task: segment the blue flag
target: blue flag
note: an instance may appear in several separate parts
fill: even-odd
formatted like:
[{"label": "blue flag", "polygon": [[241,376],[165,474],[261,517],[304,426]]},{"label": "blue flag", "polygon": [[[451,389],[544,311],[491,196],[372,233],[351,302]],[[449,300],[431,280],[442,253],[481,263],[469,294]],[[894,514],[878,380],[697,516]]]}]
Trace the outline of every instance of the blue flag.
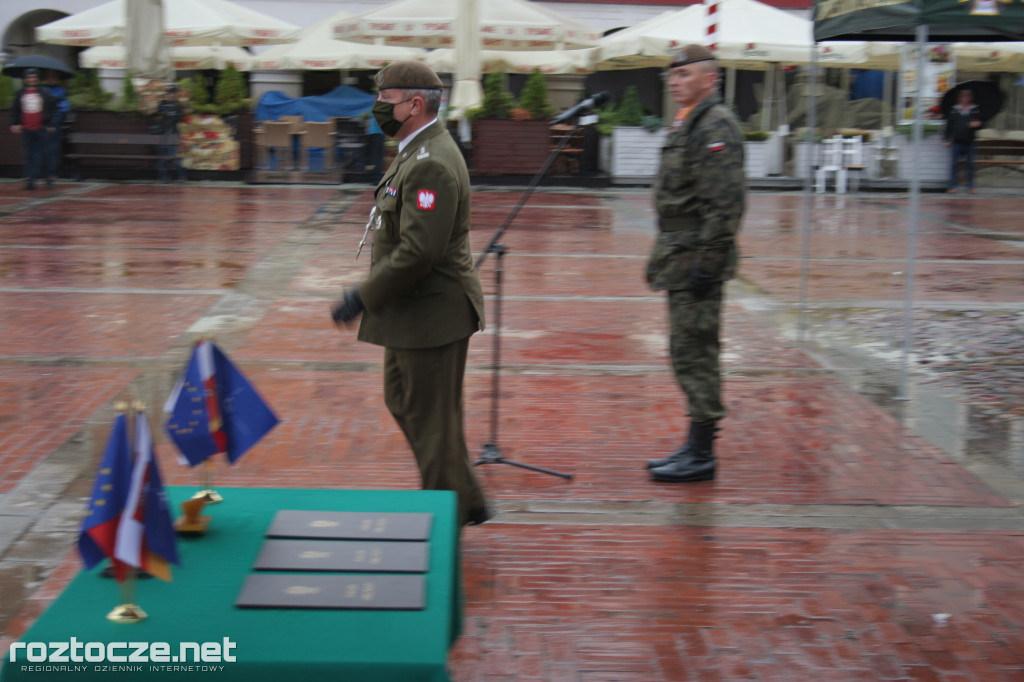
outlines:
[{"label": "blue flag", "polygon": [[[86,568],[92,568],[107,557],[113,558],[118,528],[130,486],[132,459],[129,443],[125,415],[121,414],[116,418],[99,467],[88,509],[83,519],[78,544],[78,549]],[[123,566],[115,560],[115,572],[120,576],[123,572]]]},{"label": "blue flag", "polygon": [[240,371],[216,345],[211,343],[217,379],[223,427],[227,436],[227,455],[232,464],[260,440],[279,423],[278,418]]},{"label": "blue flag", "polygon": [[216,345],[208,341],[200,341],[196,346],[184,376],[169,399],[165,409],[169,414],[166,429],[171,439],[193,467],[217,453],[224,453],[232,464],[279,423],[277,417],[243,375]]}]

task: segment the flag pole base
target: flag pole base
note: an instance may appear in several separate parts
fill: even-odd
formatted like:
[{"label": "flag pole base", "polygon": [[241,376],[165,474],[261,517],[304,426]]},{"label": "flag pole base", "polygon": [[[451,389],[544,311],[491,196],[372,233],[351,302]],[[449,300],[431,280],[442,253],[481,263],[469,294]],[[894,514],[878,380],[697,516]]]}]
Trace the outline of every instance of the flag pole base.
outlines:
[{"label": "flag pole base", "polygon": [[181,504],[183,515],[175,521],[174,526],[179,535],[204,535],[207,531],[212,516],[199,514],[207,503],[205,499],[199,498],[193,498]]},{"label": "flag pole base", "polygon": [[140,622],[148,617],[146,613],[138,606],[134,604],[121,604],[107,614],[107,619],[113,622],[124,623],[129,623]]},{"label": "flag pole base", "polygon": [[205,489],[197,492],[192,496],[191,500],[201,500],[208,504],[215,504],[223,501],[223,497],[214,489]]}]

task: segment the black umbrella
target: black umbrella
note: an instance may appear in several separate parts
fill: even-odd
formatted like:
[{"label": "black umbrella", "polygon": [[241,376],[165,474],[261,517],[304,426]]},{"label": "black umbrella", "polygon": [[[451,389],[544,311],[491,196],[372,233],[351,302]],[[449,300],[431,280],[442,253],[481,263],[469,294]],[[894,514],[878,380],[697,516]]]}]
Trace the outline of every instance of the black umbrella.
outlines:
[{"label": "black umbrella", "polygon": [[972,91],[973,101],[979,108],[982,121],[987,121],[999,113],[1006,97],[994,82],[982,80],[970,80],[958,84],[944,94],[939,106],[944,117],[948,118],[952,109],[957,103],[960,92],[964,90]]},{"label": "black umbrella", "polygon": [[31,68],[39,69],[41,78],[45,78],[45,70],[51,70],[57,73],[59,78],[69,78],[74,75],[74,71],[65,66],[60,60],[44,55],[25,55],[17,58],[3,67],[3,74],[17,78],[22,78],[25,70]]}]

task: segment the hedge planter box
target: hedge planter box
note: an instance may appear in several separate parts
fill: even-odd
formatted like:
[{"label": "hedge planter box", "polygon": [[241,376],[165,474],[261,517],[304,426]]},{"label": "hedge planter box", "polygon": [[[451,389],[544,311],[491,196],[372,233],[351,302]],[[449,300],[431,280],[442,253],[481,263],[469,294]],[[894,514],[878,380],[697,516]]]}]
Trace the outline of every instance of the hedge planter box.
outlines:
[{"label": "hedge planter box", "polygon": [[648,183],[652,182],[659,168],[662,147],[668,132],[665,128],[651,132],[642,127],[619,127],[612,128],[611,157],[611,174],[613,183],[634,183],[639,182]]},{"label": "hedge planter box", "polygon": [[500,119],[480,119],[473,124],[474,154],[474,168],[477,173],[494,175],[509,174],[534,175],[541,170],[549,155],[551,144],[551,134],[548,121],[520,121]]}]

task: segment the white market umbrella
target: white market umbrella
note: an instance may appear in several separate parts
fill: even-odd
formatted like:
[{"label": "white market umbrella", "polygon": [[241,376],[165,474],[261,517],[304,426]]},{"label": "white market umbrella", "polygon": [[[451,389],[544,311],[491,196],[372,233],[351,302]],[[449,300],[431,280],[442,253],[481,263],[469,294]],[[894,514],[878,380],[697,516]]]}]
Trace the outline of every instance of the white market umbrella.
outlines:
[{"label": "white market umbrella", "polygon": [[[169,0],[164,9],[164,33],[171,46],[219,45],[230,46],[245,46],[274,44],[290,42],[299,36],[299,27],[224,0]],[[127,38],[125,0],[112,1],[36,28],[36,41],[56,44],[86,46],[124,44]]]},{"label": "white market umbrella", "polygon": [[[596,45],[601,33],[593,28],[524,0],[475,0],[479,5],[478,34],[482,49],[520,50],[560,49],[590,47]],[[394,3],[359,14],[338,23],[334,30],[335,38],[348,41],[429,48],[453,48],[456,42],[456,20],[460,9],[459,0],[400,0]]]},{"label": "white market umbrella", "polygon": [[[590,49],[538,51],[533,52],[517,51],[485,50],[481,51],[481,73],[503,73],[530,74],[536,69],[545,74],[587,74],[595,72],[594,63],[597,53],[597,48]],[[456,55],[453,49],[438,49],[428,52],[425,61],[435,71],[444,73],[456,71]]]},{"label": "white market umbrella", "polygon": [[[187,46],[170,48],[169,53],[170,63],[174,71],[184,71],[214,69],[223,70],[229,63],[241,71],[249,71],[255,58],[241,47]],[[127,69],[128,63],[124,46],[113,45],[111,46],[98,46],[86,49],[79,54],[79,64],[82,68]]]},{"label": "white market umbrella", "polygon": [[479,105],[482,95],[479,80],[485,53],[491,50],[506,50],[525,51],[575,49],[595,46],[600,35],[599,30],[525,0],[400,0],[389,5],[362,13],[337,24],[334,31],[335,38],[360,42],[434,48],[453,48],[455,52],[454,66],[455,82],[451,100],[453,118],[458,118],[464,109]]},{"label": "white market umbrella", "polygon": [[[718,8],[717,57],[722,64],[744,69],[764,69],[766,63],[809,63],[812,44],[812,22],[754,0],[721,0]],[[598,70],[632,69],[653,66],[665,66],[669,57],[687,44],[703,44],[705,37],[705,8],[701,5],[692,5],[682,10],[665,13],[601,39]]]},{"label": "white market umbrella", "polygon": [[335,24],[353,15],[343,10],[304,30],[297,41],[271,47],[254,58],[254,69],[265,70],[338,70],[379,69],[393,61],[400,60],[423,60],[427,52],[423,49],[385,45],[369,45],[337,40],[333,39],[333,28]]},{"label": "white market umbrella", "polygon": [[174,76],[168,49],[168,42],[164,33],[164,9],[162,0],[128,0],[125,5],[126,17],[125,49],[128,69],[136,77],[149,79],[168,80]]}]

